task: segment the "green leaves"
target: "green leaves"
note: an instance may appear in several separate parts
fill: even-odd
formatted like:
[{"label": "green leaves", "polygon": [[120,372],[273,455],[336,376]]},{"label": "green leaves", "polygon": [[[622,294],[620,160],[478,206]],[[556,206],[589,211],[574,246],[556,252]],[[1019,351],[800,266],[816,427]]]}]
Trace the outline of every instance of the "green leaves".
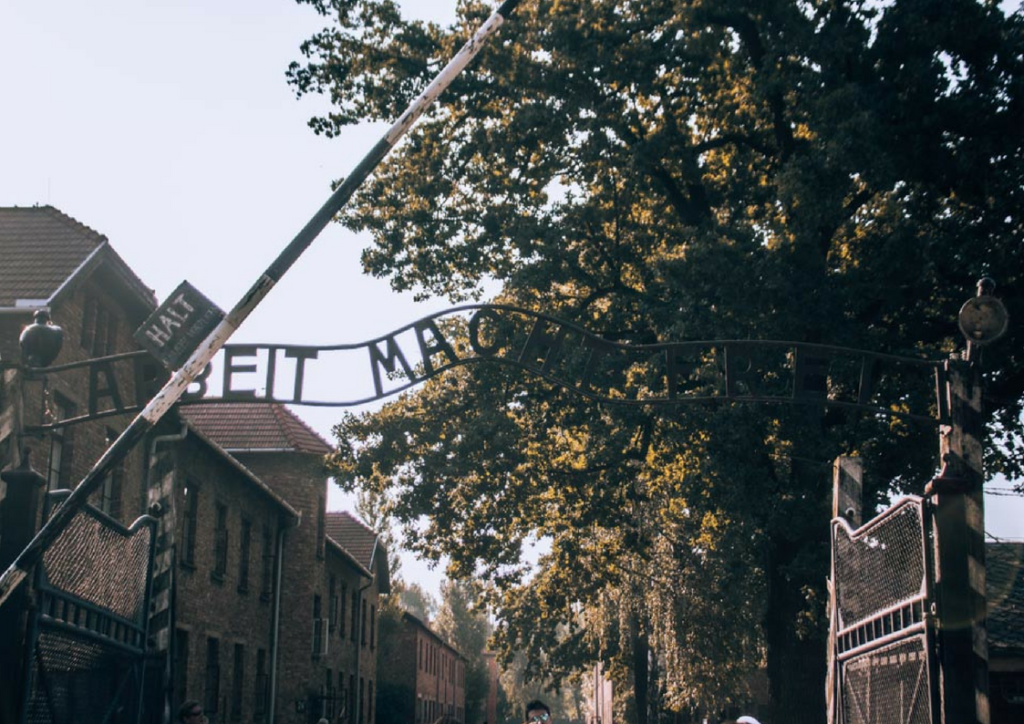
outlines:
[{"label": "green leaves", "polygon": [[[962,347],[955,315],[983,273],[996,277],[1013,319],[1021,315],[1024,149],[1024,17],[968,0],[943,3],[903,0],[881,7],[859,2],[793,3],[541,0],[524,4],[358,196],[341,221],[369,235],[365,270],[421,295],[475,300],[494,279],[502,284],[499,301],[546,311],[614,340],[636,343],[710,339],[785,339],[940,358]],[[919,492],[937,468],[935,430],[847,411],[812,407],[694,406],[659,412],[594,405],[534,378],[479,364],[451,371],[374,413],[343,418],[331,469],[347,488],[387,491],[410,546],[427,557],[450,556],[452,572],[487,583],[482,595],[501,612],[497,638],[506,653],[529,652],[533,669],[556,680],[599,658],[626,684],[634,645],[647,640],[655,654],[664,707],[718,706],[742,698],[745,675],[765,661],[772,681],[778,705],[790,712],[822,711],[808,691],[821,692],[820,667],[789,667],[821,637],[830,489],[829,461],[841,453],[866,458],[868,506],[894,491]],[[311,122],[315,130],[333,135],[362,120],[392,120],[488,12],[484,3],[465,3],[458,29],[404,21],[393,3],[365,0],[316,5],[337,18],[303,47],[307,64],[288,71],[296,93],[330,93],[336,112]],[[987,354],[989,405],[1000,444],[987,448],[990,467],[1018,476],[1024,464],[1021,424],[1024,369],[1016,327]],[[551,548],[528,580],[523,547],[538,538]],[[905,388],[907,400],[933,402],[930,384]]]}]

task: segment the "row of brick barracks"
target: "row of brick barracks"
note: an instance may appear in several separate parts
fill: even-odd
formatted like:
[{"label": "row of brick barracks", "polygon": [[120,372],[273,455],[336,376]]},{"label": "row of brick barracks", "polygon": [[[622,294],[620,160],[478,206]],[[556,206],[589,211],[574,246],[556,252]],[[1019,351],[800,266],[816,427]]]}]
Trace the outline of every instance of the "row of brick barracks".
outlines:
[{"label": "row of brick barracks", "polygon": [[[199,700],[210,722],[303,723],[321,719],[346,724],[375,724],[379,683],[377,625],[380,597],[390,592],[386,551],[377,535],[348,512],[326,512],[327,479],[322,463],[331,446],[283,405],[239,402],[175,407],[103,482],[90,501],[89,513],[107,527],[126,529],[141,516],[152,514],[151,582],[145,597],[145,655],[140,676],[122,672],[102,653],[131,642],[130,627],[106,611],[113,586],[128,592],[136,583],[117,583],[133,565],[128,554],[112,553],[103,565],[54,550],[44,559],[45,581],[67,580],[72,593],[47,594],[38,575],[0,610],[0,721],[173,721],[183,700]],[[12,470],[31,465],[39,483],[26,495],[23,483],[0,482],[0,563],[5,569],[42,523],[54,491],[73,488],[132,419],[129,412],[61,425],[89,413],[89,367],[58,369],[85,360],[140,351],[131,334],[157,306],[157,299],[99,233],[51,207],[0,208],[0,468],[9,482]],[[445,661],[443,690],[434,679],[442,675],[435,665],[417,665],[404,689],[416,694],[405,706],[410,724],[437,720],[464,721],[464,658],[412,618],[408,661]],[[57,360],[43,364],[54,373],[39,374],[24,363],[18,337],[34,319],[64,330]],[[107,382],[132,399],[167,375],[155,360],[145,358]],[[141,692],[135,699],[123,693],[130,688]]]}]

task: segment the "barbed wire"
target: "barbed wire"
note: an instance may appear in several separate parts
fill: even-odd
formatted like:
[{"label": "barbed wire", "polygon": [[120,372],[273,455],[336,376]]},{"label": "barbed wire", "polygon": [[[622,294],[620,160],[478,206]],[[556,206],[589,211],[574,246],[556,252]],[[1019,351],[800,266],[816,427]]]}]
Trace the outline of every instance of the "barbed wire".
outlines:
[{"label": "barbed wire", "polygon": [[1024,490],[1016,488],[1004,487],[988,487],[984,489],[984,494],[989,495],[1007,497],[1024,497]]},{"label": "barbed wire", "polygon": [[996,542],[1001,543],[1024,543],[1024,538],[1013,538],[1003,537],[997,536],[987,531],[985,533],[986,539]]}]

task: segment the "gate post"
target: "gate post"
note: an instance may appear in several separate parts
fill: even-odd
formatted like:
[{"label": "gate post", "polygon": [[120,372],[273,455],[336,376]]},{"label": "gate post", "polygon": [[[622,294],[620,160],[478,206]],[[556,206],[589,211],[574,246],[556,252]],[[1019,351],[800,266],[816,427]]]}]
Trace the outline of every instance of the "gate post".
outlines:
[{"label": "gate post", "polygon": [[[6,494],[0,502],[0,566],[5,569],[34,535],[40,490],[45,486],[46,479],[30,465],[29,449],[22,451],[21,464],[3,471],[0,477],[6,485]],[[22,665],[29,659],[25,654],[27,618],[32,599],[30,591],[26,586],[12,596],[11,604],[0,610],[0,673],[0,722],[16,721],[21,715],[23,683],[29,671]]]},{"label": "gate post", "polygon": [[981,382],[977,365],[950,359],[945,364],[946,387],[950,424],[943,428],[940,438],[940,450],[943,466],[939,475],[927,485],[925,492],[932,502],[937,643],[941,724],[989,724],[986,618],[982,445]]},{"label": "gate post", "polygon": [[859,528],[863,521],[863,462],[860,457],[840,456],[833,462],[833,503],[832,518],[844,517],[853,529]]},{"label": "gate post", "polygon": [[[860,457],[840,456],[833,463],[832,519],[842,517],[855,529],[860,527],[863,521],[863,462]],[[839,690],[841,685],[838,669],[836,640],[838,621],[836,588],[837,583],[834,538],[833,536],[831,559],[831,567],[827,585],[829,597],[828,606],[829,627],[826,680],[826,719],[828,724],[834,724],[840,720],[838,711],[840,695]]]}]

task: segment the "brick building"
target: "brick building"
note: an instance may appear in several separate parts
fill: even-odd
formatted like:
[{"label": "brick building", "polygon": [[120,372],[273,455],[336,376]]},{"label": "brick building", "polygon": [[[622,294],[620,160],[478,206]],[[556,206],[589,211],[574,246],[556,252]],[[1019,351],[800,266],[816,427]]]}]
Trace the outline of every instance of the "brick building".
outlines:
[{"label": "brick building", "polygon": [[390,703],[394,711],[396,723],[409,724],[431,724],[440,720],[459,723],[465,722],[465,658],[434,632],[421,620],[405,611],[401,618],[401,624],[380,663],[381,686],[386,686],[396,699]]},{"label": "brick building", "polygon": [[173,710],[187,697],[201,701],[211,721],[269,722],[275,682],[272,663],[280,658],[278,626],[282,613],[280,574],[277,563],[285,553],[286,534],[300,522],[299,512],[222,448],[197,424],[183,416],[178,430],[170,431],[171,419],[150,447],[153,451],[152,498],[170,511],[161,521],[161,540],[154,568],[151,638],[161,656],[167,697]]},{"label": "brick building", "polygon": [[333,720],[343,719],[358,724],[372,724],[377,645],[376,616],[378,595],[390,592],[386,553],[375,534],[347,513],[326,513],[327,480],[321,460],[331,447],[280,404],[232,403],[182,407],[183,416],[204,430],[228,452],[296,508],[304,522],[289,533],[282,578],[282,610],[287,613],[280,626],[279,722],[315,721],[323,716]]},{"label": "brick building", "polygon": [[[373,724],[374,711],[358,704],[374,698],[377,594],[388,591],[386,556],[369,530],[340,541],[326,535],[326,480],[321,461],[330,446],[280,404],[231,404],[176,407],[104,482],[90,503],[126,525],[158,503],[163,511],[156,538],[144,720],[164,722],[185,697],[201,700],[212,722],[315,722],[321,715],[338,722]],[[50,489],[74,487],[165,378],[167,372],[139,350],[131,334],[156,307],[156,299],[100,234],[51,207],[0,208],[0,470],[13,468],[25,448]],[[20,365],[19,334],[41,309],[65,332],[60,355],[44,376]],[[7,485],[0,483],[0,554],[10,557],[17,554],[11,522],[20,514],[7,504]],[[8,721],[21,688],[5,657],[0,721]],[[23,641],[23,632],[3,639],[10,657]],[[67,366],[113,355],[104,362]],[[25,528],[37,529],[39,515]]]},{"label": "brick building", "polygon": [[488,691],[484,709],[484,724],[497,724],[498,718],[499,676],[499,671],[496,656],[493,652],[485,651],[482,655],[487,670]]}]

